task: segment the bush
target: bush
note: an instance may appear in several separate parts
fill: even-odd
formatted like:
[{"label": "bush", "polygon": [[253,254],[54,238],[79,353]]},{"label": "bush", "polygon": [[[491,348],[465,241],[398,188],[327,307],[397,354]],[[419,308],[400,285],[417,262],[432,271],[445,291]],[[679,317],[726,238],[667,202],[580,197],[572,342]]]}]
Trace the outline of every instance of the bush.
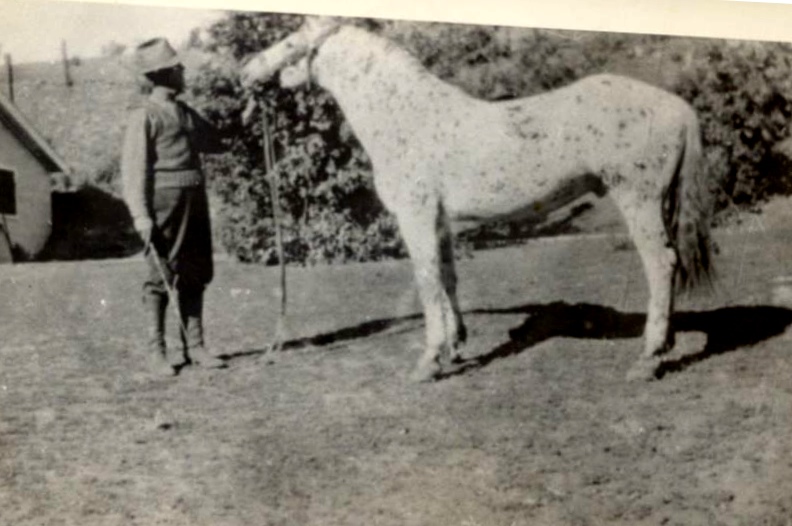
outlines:
[{"label": "bush", "polygon": [[783,43],[712,41],[706,45],[703,55],[692,72],[681,80],[677,91],[694,105],[701,119],[703,139],[710,172],[722,180],[722,190],[718,205],[721,210],[737,206],[753,206],[776,194],[789,194],[792,189],[790,173],[778,159],[774,147],[789,135],[788,123],[792,117],[792,66],[790,59],[792,45]]},{"label": "bush", "polygon": [[[351,20],[399,43],[419,58],[437,76],[478,97],[491,100],[526,96],[559,87],[591,73],[607,71],[631,75],[676,92],[694,105],[701,119],[707,167],[716,179],[723,182],[718,200],[718,209],[753,206],[772,195],[790,192],[789,163],[779,162],[775,145],[789,134],[787,123],[792,115],[792,72],[790,66],[791,45],[674,38],[661,36],[543,30],[375,20]],[[406,254],[393,219],[383,208],[373,191],[369,161],[330,95],[313,85],[297,91],[285,91],[272,82],[257,88],[256,98],[265,101],[274,138],[287,261],[304,263],[335,262],[401,257]],[[193,95],[210,116],[235,137],[229,154],[213,159],[207,167],[212,187],[222,202],[219,237],[227,250],[243,261],[276,262],[269,183],[263,168],[261,120],[244,127],[238,122],[245,100],[235,77],[239,60],[278,41],[300,26],[300,16],[259,13],[234,13],[212,26],[204,45],[216,58],[197,75]],[[566,225],[499,225],[474,232],[466,238],[479,246],[487,235],[505,240],[556,231]]]},{"label": "bush", "polygon": [[[313,85],[299,91],[284,91],[273,82],[260,87],[256,97],[265,101],[275,142],[286,254],[287,261],[307,263],[375,260],[406,255],[393,218],[384,210],[374,192],[369,162],[330,95]],[[269,183],[262,168],[262,125],[259,120],[242,129],[238,118],[245,101],[234,77],[236,61],[283,38],[302,22],[299,16],[236,12],[210,28],[206,46],[217,58],[193,79],[195,99],[212,118],[238,137],[228,155],[210,160],[208,170],[213,190],[222,202],[218,235],[225,249],[243,261],[276,262]],[[498,98],[525,95],[571,80],[595,68],[603,61],[589,56],[586,45],[537,32],[473,26],[358,20],[354,21],[397,41],[419,57],[435,74],[479,97]],[[514,71],[535,71],[532,76],[515,75]]]},{"label": "bush", "polygon": [[129,256],[143,249],[142,242],[134,229],[133,222],[125,203],[105,189],[89,184],[85,184],[71,192],[52,194],[52,232],[43,251],[38,257],[43,260],[69,260],[115,258]]},{"label": "bush", "polygon": [[[264,104],[273,138],[284,240],[285,256],[288,262],[310,263],[375,260],[405,254],[392,220],[385,212],[373,190],[368,159],[345,123],[339,109],[327,93],[315,87],[294,91],[281,90],[274,82],[260,87],[254,96]],[[234,13],[210,29],[207,49],[215,53],[216,60],[202,69],[192,81],[194,98],[207,114],[233,137],[229,154],[208,159],[207,171],[212,188],[222,202],[218,227],[220,241],[227,251],[242,261],[277,263],[270,187],[273,178],[265,174],[262,143],[263,127],[261,115],[247,126],[241,125],[239,116],[246,101],[234,77],[235,61],[251,52],[265,48],[286,35],[301,23],[301,18],[288,15]]]}]

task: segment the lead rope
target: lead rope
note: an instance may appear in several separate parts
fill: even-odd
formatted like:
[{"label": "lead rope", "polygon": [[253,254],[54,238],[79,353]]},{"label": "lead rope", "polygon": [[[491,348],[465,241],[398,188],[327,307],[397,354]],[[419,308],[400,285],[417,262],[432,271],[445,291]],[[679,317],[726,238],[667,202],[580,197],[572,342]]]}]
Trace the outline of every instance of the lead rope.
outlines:
[{"label": "lead rope", "polygon": [[185,343],[187,340],[187,329],[182,316],[181,310],[179,306],[179,296],[176,288],[178,279],[178,276],[175,277],[172,284],[168,281],[168,276],[162,263],[161,256],[152,240],[150,235],[148,240],[145,241],[144,255],[152,259],[162,281],[170,304],[172,307],[177,319],[180,331],[180,335]]},{"label": "lead rope", "polygon": [[261,103],[262,137],[266,175],[269,179],[269,183],[272,211],[272,216],[275,228],[276,246],[279,263],[279,298],[280,308],[276,326],[275,338],[267,351],[277,351],[282,350],[286,333],[287,297],[285,260],[283,243],[282,220],[282,213],[279,200],[279,181],[278,172],[275,168],[274,155],[274,145],[269,125],[266,105]]}]

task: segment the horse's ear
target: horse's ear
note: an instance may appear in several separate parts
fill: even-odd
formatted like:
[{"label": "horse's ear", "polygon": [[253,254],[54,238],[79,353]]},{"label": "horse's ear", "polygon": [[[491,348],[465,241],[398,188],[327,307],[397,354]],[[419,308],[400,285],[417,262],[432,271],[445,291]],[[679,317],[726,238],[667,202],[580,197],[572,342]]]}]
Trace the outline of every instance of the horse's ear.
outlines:
[{"label": "horse's ear", "polygon": [[335,28],[349,22],[346,17],[338,16],[329,16],[324,18],[326,18],[326,22],[328,26]]},{"label": "horse's ear", "polygon": [[344,18],[335,16],[306,15],[304,19],[304,28],[309,31],[312,32],[322,33],[336,28],[344,23]]},{"label": "horse's ear", "polygon": [[309,30],[315,27],[319,23],[319,19],[323,17],[316,15],[306,15],[303,20],[303,28]]}]

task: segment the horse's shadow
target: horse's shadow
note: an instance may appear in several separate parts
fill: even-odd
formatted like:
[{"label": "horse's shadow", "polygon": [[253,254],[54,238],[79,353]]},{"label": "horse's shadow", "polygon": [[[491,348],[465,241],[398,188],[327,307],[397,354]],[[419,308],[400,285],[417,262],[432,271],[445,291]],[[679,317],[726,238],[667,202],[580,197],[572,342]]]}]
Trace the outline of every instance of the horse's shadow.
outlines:
[{"label": "horse's shadow", "polygon": [[[611,307],[582,303],[553,302],[548,304],[530,304],[500,309],[475,309],[467,311],[466,315],[501,315],[526,314],[527,318],[522,324],[509,331],[509,340],[483,354],[463,360],[447,370],[440,378],[451,377],[484,367],[497,360],[518,354],[552,337],[567,337],[583,339],[608,340],[642,337],[646,315],[641,313],[623,313]],[[668,373],[680,371],[707,358],[756,344],[783,333],[792,322],[792,310],[774,306],[731,306],[708,311],[676,312],[672,319],[672,325],[677,332],[700,332],[706,334],[706,345],[700,350],[677,358],[664,360],[656,374],[659,378]],[[367,321],[358,325],[309,337],[291,340],[284,343],[281,349],[286,350],[314,346],[324,346],[367,337],[390,330],[415,330],[422,317],[421,313],[408,316]],[[263,348],[226,355],[226,359],[267,353]]]},{"label": "horse's shadow", "polygon": [[[482,314],[504,314],[525,313],[529,316],[521,325],[509,331],[510,339],[489,352],[463,361],[446,373],[446,377],[454,376],[475,369],[484,367],[496,360],[521,353],[525,350],[553,337],[606,340],[642,337],[647,315],[639,313],[623,313],[611,307],[588,304],[569,304],[563,301],[542,305],[527,305],[504,309],[479,309],[471,312]],[[783,333],[792,322],[792,310],[770,306],[732,306],[709,311],[676,312],[672,318],[672,326],[678,332],[700,332],[706,334],[706,343],[702,349],[679,357],[663,360],[656,374],[659,378],[668,373],[680,371],[707,358],[756,344]]]},{"label": "horse's shadow", "polygon": [[792,322],[792,310],[786,308],[771,306],[733,306],[702,312],[680,312],[673,317],[673,327],[678,331],[701,331],[707,335],[707,342],[704,348],[698,352],[685,355],[675,360],[664,361],[656,374],[659,378],[667,373],[680,371],[707,358],[754,345],[784,333]]}]

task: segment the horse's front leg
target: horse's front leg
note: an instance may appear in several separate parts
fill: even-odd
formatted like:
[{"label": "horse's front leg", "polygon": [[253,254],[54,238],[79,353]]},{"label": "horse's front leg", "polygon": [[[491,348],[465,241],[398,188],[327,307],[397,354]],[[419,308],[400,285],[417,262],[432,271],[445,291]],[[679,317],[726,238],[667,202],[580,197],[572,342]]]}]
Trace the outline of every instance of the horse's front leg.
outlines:
[{"label": "horse's front leg", "polygon": [[[409,251],[423,308],[426,328],[426,344],[424,352],[411,376],[411,380],[422,382],[435,379],[441,373],[440,356],[456,347],[460,339],[461,319],[458,319],[458,308],[455,309],[455,275],[452,268],[444,264],[444,230],[438,206],[434,205],[413,209],[400,211],[397,215],[401,234]],[[453,277],[454,300],[449,295],[447,287]]]}]

